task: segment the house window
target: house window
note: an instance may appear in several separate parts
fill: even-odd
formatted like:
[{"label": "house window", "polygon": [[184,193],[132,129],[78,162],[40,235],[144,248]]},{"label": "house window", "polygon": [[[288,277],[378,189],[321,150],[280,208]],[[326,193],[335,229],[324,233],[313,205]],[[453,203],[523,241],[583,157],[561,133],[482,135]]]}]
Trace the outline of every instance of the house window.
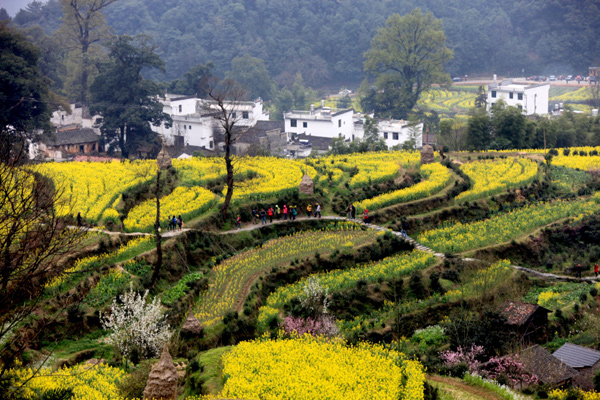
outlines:
[{"label": "house window", "polygon": [[491,97],[494,98],[496,98],[496,91],[492,91],[491,93]]},{"label": "house window", "polygon": [[189,130],[193,129],[192,128],[191,124],[190,126],[189,124]]},{"label": "house window", "polygon": [[242,114],[242,118],[244,119],[248,119],[249,117],[249,113],[246,111],[245,110]]},{"label": "house window", "polygon": [[290,121],[291,127],[297,127],[297,120],[295,119],[291,119]]},{"label": "house window", "polygon": [[388,132],[384,132],[384,133],[383,136],[384,134],[384,139],[388,139]]},{"label": "house window", "polygon": [[342,119],[338,120],[338,127],[341,127],[342,121],[340,120]]},{"label": "house window", "polygon": [[518,93],[518,100],[523,100],[523,93]]},{"label": "house window", "polygon": [[398,140],[399,138],[399,136],[397,132],[393,132],[393,140]]},{"label": "house window", "polygon": [[92,147],[92,151],[96,151],[96,144],[93,144]]},{"label": "house window", "polygon": [[79,151],[82,152],[84,152],[84,145],[80,145],[79,147]]},{"label": "house window", "polygon": [[511,93],[513,92],[509,93],[509,98],[512,99],[513,99],[513,93]]},{"label": "house window", "polygon": [[183,125],[183,129],[186,130],[187,126],[185,125]]},{"label": "house window", "polygon": [[303,122],[303,128],[307,128],[307,122]]},{"label": "house window", "polygon": [[210,141],[209,144],[209,146],[212,150],[213,146],[213,141]]},{"label": "house window", "polygon": [[523,110],[523,108],[521,104],[518,104],[517,106],[519,110]]},{"label": "house window", "polygon": [[237,116],[236,112],[233,112],[231,115],[233,119],[236,119]]},{"label": "house window", "polygon": [[182,105],[179,105],[178,107],[180,114],[182,111]]}]

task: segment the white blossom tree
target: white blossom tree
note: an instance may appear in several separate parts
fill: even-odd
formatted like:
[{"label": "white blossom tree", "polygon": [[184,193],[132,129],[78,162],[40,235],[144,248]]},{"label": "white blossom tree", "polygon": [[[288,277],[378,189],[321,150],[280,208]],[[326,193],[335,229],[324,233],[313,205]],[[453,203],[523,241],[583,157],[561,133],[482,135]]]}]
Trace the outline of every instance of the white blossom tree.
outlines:
[{"label": "white blossom tree", "polygon": [[129,291],[113,301],[110,314],[103,314],[100,318],[103,328],[112,332],[108,338],[107,342],[115,346],[125,359],[146,358],[158,356],[165,342],[169,340],[171,336],[170,326],[166,322],[166,317],[157,297],[150,303],[145,302],[149,291],[146,291],[143,296],[134,291],[131,283]]}]

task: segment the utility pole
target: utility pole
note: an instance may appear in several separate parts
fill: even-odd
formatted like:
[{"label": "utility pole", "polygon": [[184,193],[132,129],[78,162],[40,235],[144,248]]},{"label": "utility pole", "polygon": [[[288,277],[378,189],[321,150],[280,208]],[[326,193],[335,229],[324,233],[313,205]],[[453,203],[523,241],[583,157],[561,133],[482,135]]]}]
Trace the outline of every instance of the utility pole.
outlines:
[{"label": "utility pole", "polygon": [[163,142],[163,146],[157,157],[157,165],[156,198],[156,207],[155,236],[157,255],[157,261],[152,276],[150,286],[154,287],[161,269],[162,267],[162,241],[160,223],[160,181],[161,171],[167,169],[173,165],[171,159],[165,148],[164,141]]}]

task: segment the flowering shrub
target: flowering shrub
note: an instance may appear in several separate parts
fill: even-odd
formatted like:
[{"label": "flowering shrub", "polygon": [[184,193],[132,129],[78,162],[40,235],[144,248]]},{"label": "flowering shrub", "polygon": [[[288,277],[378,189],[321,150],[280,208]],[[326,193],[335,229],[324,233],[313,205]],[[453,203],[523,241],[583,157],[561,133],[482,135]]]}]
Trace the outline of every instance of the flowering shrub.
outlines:
[{"label": "flowering shrub", "polygon": [[481,365],[480,357],[485,353],[483,346],[478,346],[473,343],[469,349],[463,349],[462,347],[458,347],[456,351],[448,350],[440,353],[440,357],[443,362],[445,367],[452,369],[461,364],[466,364],[470,373],[478,372]]},{"label": "flowering shrub", "polygon": [[324,336],[329,337],[339,335],[339,330],[336,325],[335,319],[332,316],[322,315],[316,318],[298,318],[290,316],[283,319],[282,327],[287,335],[297,335],[301,336],[308,333],[314,336]]},{"label": "flowering shrub", "polygon": [[519,388],[537,384],[539,380],[537,376],[527,372],[518,354],[513,355],[507,355],[500,357],[495,356],[490,358],[482,372],[482,374],[495,381],[505,381],[512,387]]},{"label": "flowering shrub", "polygon": [[446,337],[444,328],[439,325],[433,325],[427,327],[423,329],[416,330],[412,336],[411,341],[419,344],[423,349],[428,346],[437,345],[442,344]]},{"label": "flowering shrub", "polygon": [[143,358],[158,356],[165,342],[169,340],[171,333],[161,306],[157,297],[150,303],[146,303],[148,291],[142,296],[132,290],[134,286],[130,285],[130,290],[120,297],[119,301],[115,298],[112,304],[110,314],[101,314],[100,320],[103,328],[112,331],[106,342],[114,345],[124,357],[129,359],[134,353]]}]

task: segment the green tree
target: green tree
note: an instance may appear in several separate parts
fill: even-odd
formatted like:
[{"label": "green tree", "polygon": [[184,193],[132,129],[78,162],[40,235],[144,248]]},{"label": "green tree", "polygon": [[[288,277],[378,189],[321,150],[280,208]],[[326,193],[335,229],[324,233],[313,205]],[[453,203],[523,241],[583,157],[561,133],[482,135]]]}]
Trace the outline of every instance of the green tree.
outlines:
[{"label": "green tree", "polygon": [[177,79],[170,82],[167,88],[170,93],[181,94],[191,96],[196,96],[200,98],[205,98],[207,95],[209,82],[212,75],[212,70],[214,67],[213,62],[209,62],[205,65],[201,64],[194,66],[184,74],[184,79]]},{"label": "green tree", "polygon": [[450,77],[444,70],[444,64],[452,58],[452,51],[445,46],[446,38],[443,30],[441,21],[435,18],[431,12],[424,15],[417,7],[409,15],[402,16],[395,14],[389,17],[384,28],[379,29],[371,44],[371,49],[365,53],[365,71],[376,76],[376,86],[381,90],[388,90],[392,87],[396,87],[398,96],[392,108],[394,118],[406,118],[420,97],[422,93],[427,91],[434,83],[445,84],[450,82]]},{"label": "green tree", "polygon": [[467,138],[468,148],[469,150],[482,149],[486,149],[489,145],[491,141],[491,120],[489,115],[484,108],[472,108],[469,113],[470,117],[467,124],[466,134]]},{"label": "green tree", "polygon": [[96,71],[95,67],[102,54],[102,44],[109,39],[111,35],[102,10],[118,0],[60,0],[63,10],[62,24],[58,32],[69,52],[67,65],[68,71],[68,94],[71,99],[86,104],[88,100],[88,89]]},{"label": "green tree", "polygon": [[19,158],[25,150],[26,139],[32,139],[36,130],[50,131],[51,103],[53,99],[49,87],[49,80],[40,76],[37,65],[40,54],[39,50],[22,35],[16,32],[4,23],[0,23],[0,75],[0,162],[5,163],[15,158]]},{"label": "green tree", "polygon": [[527,120],[521,109],[507,105],[503,101],[499,100],[494,105],[492,109],[492,124],[494,135],[494,141],[498,146],[498,148],[514,148],[519,149],[526,148],[530,145],[527,139]]},{"label": "green tree", "polygon": [[244,86],[247,90],[250,98],[261,98],[264,100],[271,100],[273,83],[271,77],[268,72],[262,59],[245,54],[245,55],[234,58],[231,64],[231,70],[228,74],[229,78],[234,80]]},{"label": "green tree", "polygon": [[150,41],[149,36],[141,35],[134,37],[123,35],[117,37],[110,45],[109,60],[100,66],[100,73],[91,86],[92,99],[90,109],[102,116],[103,120],[101,130],[107,143],[117,142],[124,158],[128,157],[130,151],[135,150],[141,146],[151,144],[158,151],[159,146],[157,135],[151,130],[150,125],[159,126],[162,122],[171,123],[170,117],[163,112],[163,106],[159,99],[162,95],[159,85],[152,81],[145,79],[142,75],[142,70],[155,69],[163,69],[164,65],[161,59],[155,52],[156,48]]}]

